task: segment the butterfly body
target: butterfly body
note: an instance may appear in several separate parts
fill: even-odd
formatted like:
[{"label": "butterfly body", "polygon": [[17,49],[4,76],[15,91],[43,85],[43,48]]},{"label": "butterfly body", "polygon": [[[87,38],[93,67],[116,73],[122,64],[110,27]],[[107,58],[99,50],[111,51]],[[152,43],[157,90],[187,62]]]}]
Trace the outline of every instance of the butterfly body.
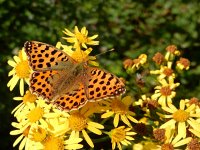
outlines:
[{"label": "butterfly body", "polygon": [[81,107],[88,101],[94,101],[112,97],[120,95],[125,92],[125,86],[123,82],[118,78],[112,74],[96,67],[91,67],[85,62],[78,63],[63,51],[56,48],[50,45],[43,43],[35,41],[29,41],[24,44],[26,54],[27,54],[30,66],[33,70],[30,80],[30,90],[37,95],[42,97],[48,101],[56,105],[60,109],[68,111],[77,109]]}]

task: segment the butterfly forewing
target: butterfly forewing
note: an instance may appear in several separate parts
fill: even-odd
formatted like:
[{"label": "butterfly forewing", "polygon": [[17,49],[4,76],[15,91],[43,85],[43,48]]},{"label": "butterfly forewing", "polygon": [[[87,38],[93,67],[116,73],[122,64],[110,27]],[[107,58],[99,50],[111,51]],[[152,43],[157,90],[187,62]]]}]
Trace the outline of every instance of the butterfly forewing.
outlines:
[{"label": "butterfly forewing", "polygon": [[29,63],[33,70],[42,70],[57,69],[70,68],[74,65],[75,61],[65,53],[65,52],[58,49],[53,46],[43,43],[35,41],[27,41],[24,45],[25,51],[28,57],[30,63]]}]

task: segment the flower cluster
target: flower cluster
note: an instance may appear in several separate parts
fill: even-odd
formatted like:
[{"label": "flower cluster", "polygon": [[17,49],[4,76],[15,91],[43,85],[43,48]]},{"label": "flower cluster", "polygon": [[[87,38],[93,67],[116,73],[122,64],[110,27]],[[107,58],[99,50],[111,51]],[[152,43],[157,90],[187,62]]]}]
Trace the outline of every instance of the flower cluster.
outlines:
[{"label": "flower cluster", "polygon": [[[138,86],[138,89],[143,92],[145,89],[145,94],[141,93],[139,100],[135,100],[134,105],[134,109],[138,109],[142,110],[144,115],[142,115],[139,121],[144,121],[144,118],[146,118],[144,123],[146,124],[146,129],[150,124],[152,127],[154,139],[156,142],[151,140],[149,136],[145,135],[144,140],[139,143],[133,145],[133,149],[145,149],[147,145],[149,149],[174,149],[178,148],[191,150],[200,148],[200,144],[197,139],[200,137],[199,131],[198,131],[200,127],[199,100],[193,97],[190,100],[186,98],[178,99],[176,96],[178,91],[178,87],[182,85],[176,80],[179,76],[184,70],[188,70],[190,66],[190,62],[188,59],[180,57],[180,52],[175,45],[169,45],[166,49],[166,54],[164,55],[159,52],[155,54],[152,58],[152,63],[150,59],[146,64],[139,67],[135,67],[134,63],[130,63],[132,59],[128,59],[124,61],[124,67],[130,75],[136,74],[136,82],[137,80],[137,74],[140,74],[140,77],[143,82],[143,86]],[[147,91],[147,87],[151,87],[152,91]],[[149,73],[145,72],[148,67]]]},{"label": "flower cluster", "polygon": [[[19,80],[20,90],[20,96],[12,98],[13,100],[18,101],[20,104],[13,109],[12,113],[17,120],[11,123],[14,128],[10,133],[10,135],[16,135],[19,137],[14,141],[13,147],[19,146],[19,149],[29,149],[27,150],[36,149],[55,150],[74,149],[89,148],[87,147],[95,148],[95,145],[101,142],[105,142],[109,139],[111,144],[107,147],[114,149],[117,147],[122,150],[122,145],[126,146],[131,145],[135,134],[133,127],[138,122],[135,118],[135,113],[131,111],[130,106],[132,105],[133,101],[130,96],[126,96],[121,100],[120,96],[116,98],[93,102],[87,102],[82,108],[68,112],[56,108],[52,103],[48,103],[45,99],[34,94],[31,89],[26,89],[27,85],[30,85],[30,78],[34,71],[31,66],[28,57],[25,52],[24,47],[19,52],[18,56],[14,56],[13,60],[9,60],[8,63],[13,69],[8,74],[12,77],[7,85],[12,92]],[[66,28],[63,32],[68,36],[63,38],[68,42],[68,46],[58,41],[56,47],[61,50],[78,63],[87,63],[86,65],[98,66],[95,56],[89,56],[92,50],[93,50],[91,46],[98,45],[100,41],[94,41],[99,35],[88,36],[88,31],[84,26],[80,31],[76,26],[73,33]],[[111,121],[109,126],[105,125]]]},{"label": "flower cluster", "polygon": [[[190,61],[180,56],[180,52],[175,45],[169,45],[166,49],[165,55],[158,51],[150,60],[146,54],[140,54],[137,58],[124,60],[123,65],[127,75],[131,78],[124,79],[127,86],[127,90],[126,95],[104,99],[100,101],[88,101],[84,106],[79,109],[68,112],[58,109],[51,103],[46,102],[46,100],[36,95],[30,90],[25,88],[30,84],[29,78],[34,71],[31,67],[24,49],[20,50],[18,56],[14,56],[13,60],[9,60],[8,63],[12,68],[8,75],[12,77],[7,85],[11,91],[15,88],[19,80],[19,90],[21,95],[12,99],[18,101],[19,105],[14,108],[12,114],[17,120],[11,124],[14,128],[9,134],[18,136],[13,145],[13,147],[19,146],[19,149],[43,149],[47,150],[82,149],[96,148],[101,149],[118,149],[122,150],[123,148],[136,150],[140,149],[159,150],[188,149],[186,150],[200,149],[200,145],[199,141],[200,135],[200,103],[198,98],[194,97],[190,98],[177,96],[181,83],[177,79],[183,72],[189,70],[190,66]],[[95,56],[89,56],[93,49],[92,46],[98,45],[100,41],[94,41],[99,35],[88,36],[88,30],[84,27],[80,30],[76,26],[73,32],[67,29],[62,32],[67,36],[62,38],[68,42],[67,45],[57,41],[56,47],[68,55],[78,63],[85,63],[88,65],[98,66]],[[80,95],[75,98],[81,100]],[[70,86],[67,90],[71,90]]]}]

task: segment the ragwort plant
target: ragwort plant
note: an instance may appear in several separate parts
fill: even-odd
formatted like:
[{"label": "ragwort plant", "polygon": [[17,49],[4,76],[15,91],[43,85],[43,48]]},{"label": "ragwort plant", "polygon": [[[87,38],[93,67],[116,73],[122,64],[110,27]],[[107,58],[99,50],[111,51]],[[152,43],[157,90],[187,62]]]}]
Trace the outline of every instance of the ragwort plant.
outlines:
[{"label": "ragwort plant", "polygon": [[[191,150],[200,149],[199,139],[200,135],[199,128],[200,130],[200,104],[198,98],[192,97],[191,99],[183,98],[179,100],[176,97],[178,87],[182,85],[175,79],[183,72],[189,70],[190,62],[188,59],[180,57],[180,52],[175,45],[169,45],[166,49],[166,54],[157,53],[150,59],[146,54],[142,54],[137,58],[124,60],[123,65],[130,79],[119,79],[121,84],[126,83],[127,92],[123,95],[109,97],[100,101],[87,102],[84,106],[76,110],[66,111],[57,105],[65,105],[61,103],[55,104],[47,101],[41,96],[34,93],[33,90],[25,88],[25,84],[31,86],[30,78],[33,78],[33,70],[27,56],[24,48],[20,50],[18,56],[14,56],[13,60],[9,60],[8,63],[12,68],[8,75],[12,77],[7,85],[12,92],[19,80],[19,86],[20,96],[12,98],[14,100],[19,101],[19,105],[14,108],[12,113],[17,120],[11,123],[14,128],[9,134],[18,136],[14,143],[13,148],[18,145],[19,149],[43,149],[48,150],[81,149],[94,148],[102,144],[101,148],[118,149],[130,148],[135,150],[142,149],[160,149],[164,150],[185,149]],[[69,55],[73,59],[80,63],[84,60],[92,66],[99,66],[95,56],[89,56],[93,46],[99,44],[99,41],[95,41],[98,35],[88,37],[88,31],[84,26],[80,31],[76,26],[73,33],[67,29],[62,32],[68,36],[63,38],[69,43],[67,45],[60,42],[55,46]],[[75,98],[76,102],[85,96],[90,96],[86,89],[86,93]],[[96,88],[102,94],[107,94],[107,91]],[[47,78],[50,83],[55,78]],[[74,88],[67,87],[68,92]],[[69,67],[69,74],[71,68],[73,65]],[[56,80],[60,76],[55,76]],[[145,79],[150,77],[150,81]],[[107,145],[101,143],[111,143]],[[68,105],[73,102],[69,102]]]}]

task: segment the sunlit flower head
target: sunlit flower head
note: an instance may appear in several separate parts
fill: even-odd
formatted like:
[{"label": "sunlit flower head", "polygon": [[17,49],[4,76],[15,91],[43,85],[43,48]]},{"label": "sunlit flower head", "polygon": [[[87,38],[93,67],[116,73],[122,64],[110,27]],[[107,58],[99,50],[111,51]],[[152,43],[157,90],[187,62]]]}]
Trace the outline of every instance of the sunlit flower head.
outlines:
[{"label": "sunlit flower head", "polygon": [[149,112],[149,111],[157,108],[159,104],[158,104],[157,100],[151,99],[152,98],[145,96],[147,95],[142,95],[140,99],[139,100],[134,102],[135,105],[140,105],[143,110],[147,112]]},{"label": "sunlit flower head", "polygon": [[88,37],[88,29],[87,31],[86,27],[83,27],[80,32],[77,26],[75,26],[74,33],[70,31],[67,29],[66,28],[63,32],[68,36],[70,37],[62,37],[68,41],[66,42],[73,43],[74,43],[74,47],[76,48],[80,47],[80,48],[82,47],[86,49],[88,48],[87,45],[98,45],[99,43],[99,41],[94,41],[94,38],[95,40],[98,36],[99,35],[94,35],[90,37]]},{"label": "sunlit flower head", "polygon": [[18,106],[13,109],[12,113],[14,113],[14,116],[17,117],[21,112],[27,104],[28,103],[33,103],[37,100],[37,96],[33,94],[32,94],[28,89],[23,97],[14,97],[13,100],[20,101],[22,101]]},{"label": "sunlit flower head", "polygon": [[81,134],[90,147],[94,147],[93,141],[92,140],[88,134],[87,131],[88,130],[93,133],[99,135],[103,134],[102,133],[101,129],[104,129],[104,127],[103,125],[96,122],[91,121],[89,118],[88,113],[85,113],[83,109],[79,111],[75,111],[71,112],[71,113],[67,119],[67,124],[66,129],[69,129],[68,134],[69,132],[71,136],[74,135],[74,137],[79,138]]},{"label": "sunlit flower head", "polygon": [[150,72],[151,74],[155,74],[159,75],[158,78],[159,80],[163,79],[167,77],[168,78],[175,78],[175,74],[172,68],[172,62],[167,62],[167,66],[165,66],[161,65],[159,70],[151,70]]},{"label": "sunlit flower head", "polygon": [[172,78],[167,79],[170,81],[166,82],[168,81],[164,79],[162,79],[158,81],[162,84],[160,86],[156,86],[155,88],[155,92],[154,93],[151,97],[152,99],[157,100],[158,100],[158,103],[162,106],[166,106],[168,104],[172,103],[172,98],[174,98],[176,94],[176,92],[174,91],[176,87],[177,87],[181,84],[179,83],[174,83],[174,79]]},{"label": "sunlit flower head", "polygon": [[167,120],[167,122],[166,122],[159,127],[162,128],[167,129],[165,128],[170,127],[173,129],[177,129],[178,133],[179,136],[185,138],[186,136],[186,128],[189,126],[193,127],[193,130],[198,131],[200,126],[198,122],[192,118],[196,117],[194,118],[200,118],[200,113],[196,113],[195,109],[195,105],[194,104],[187,107],[184,100],[181,100],[180,103],[179,109],[178,109],[172,104],[168,104],[168,106],[161,108],[166,112],[170,114],[162,114],[158,113],[162,118],[166,118]]},{"label": "sunlit flower head", "polygon": [[127,69],[133,66],[134,63],[132,59],[127,59],[123,61],[123,65],[125,69]]},{"label": "sunlit flower head", "polygon": [[101,118],[105,118],[114,117],[113,123],[115,128],[116,127],[117,127],[119,123],[120,119],[121,120],[127,125],[130,127],[132,127],[131,123],[129,122],[131,121],[135,123],[139,122],[132,116],[136,115],[131,111],[129,110],[129,106],[131,106],[133,102],[132,98],[129,96],[127,96],[122,99],[123,100],[115,99],[110,101],[110,107],[105,113],[101,115]]},{"label": "sunlit flower head", "polygon": [[169,45],[169,47],[168,45],[166,49],[167,53],[165,55],[165,59],[168,61],[170,61],[174,59],[174,56],[179,56],[180,54],[180,52],[175,45]]},{"label": "sunlit flower head", "polygon": [[112,149],[114,150],[116,148],[116,144],[119,149],[120,150],[122,150],[122,145],[125,145],[126,146],[131,144],[130,140],[131,141],[135,140],[134,139],[133,137],[136,133],[132,131],[131,132],[131,128],[125,128],[125,126],[120,126],[120,127],[112,129],[108,135],[110,136],[112,145]]},{"label": "sunlit flower head", "polygon": [[186,144],[188,144],[191,140],[192,138],[190,137],[184,138],[179,135],[175,135],[175,130],[169,127],[167,129],[166,127],[165,136],[164,142],[162,141],[160,142],[164,143],[160,146],[160,149],[165,150],[180,150],[178,149],[182,146],[186,146]]},{"label": "sunlit flower head", "polygon": [[28,138],[30,127],[29,125],[24,126],[22,123],[12,122],[12,126],[16,128],[16,129],[11,131],[10,134],[11,135],[19,135],[19,136],[15,141],[13,144],[13,148],[14,147],[18,144],[19,144],[19,149],[30,149],[31,147],[31,140]]},{"label": "sunlit flower head", "polygon": [[15,60],[8,60],[8,64],[12,67],[14,68],[9,72],[8,76],[12,76],[12,77],[8,83],[7,85],[10,89],[12,91],[20,79],[20,86],[19,84],[20,94],[23,95],[24,93],[24,80],[28,85],[29,83],[29,77],[31,72],[31,68],[29,66],[26,54],[25,55],[24,49],[23,49],[19,51],[19,55],[18,56],[14,56],[13,59]]},{"label": "sunlit flower head", "polygon": [[145,54],[141,54],[138,58],[133,60],[132,70],[133,69],[135,69],[133,68],[138,69],[147,62],[147,55]]},{"label": "sunlit flower head", "polygon": [[48,124],[46,120],[46,118],[51,118],[51,116],[56,116],[52,113],[50,113],[51,108],[52,108],[51,104],[46,104],[44,100],[43,99],[39,99],[34,103],[28,103],[17,117],[20,122],[24,125],[28,125],[31,126],[36,124],[37,125],[41,125],[41,127],[46,128],[48,128]]},{"label": "sunlit flower head", "polygon": [[80,48],[76,48],[74,51],[72,48],[72,46],[68,46],[63,44],[60,43],[62,42],[58,42],[56,46],[58,49],[62,49],[65,52],[72,58],[77,62],[79,63],[86,62],[89,64],[94,65],[92,66],[97,66],[99,65],[96,61],[95,62],[96,58],[95,56],[89,56],[89,55],[93,49],[91,48],[89,48],[85,50],[81,50]]},{"label": "sunlit flower head", "polygon": [[185,70],[183,69],[188,70],[190,66],[190,61],[188,59],[184,58],[180,58],[179,62],[178,60],[177,63],[177,68],[181,70]]}]

